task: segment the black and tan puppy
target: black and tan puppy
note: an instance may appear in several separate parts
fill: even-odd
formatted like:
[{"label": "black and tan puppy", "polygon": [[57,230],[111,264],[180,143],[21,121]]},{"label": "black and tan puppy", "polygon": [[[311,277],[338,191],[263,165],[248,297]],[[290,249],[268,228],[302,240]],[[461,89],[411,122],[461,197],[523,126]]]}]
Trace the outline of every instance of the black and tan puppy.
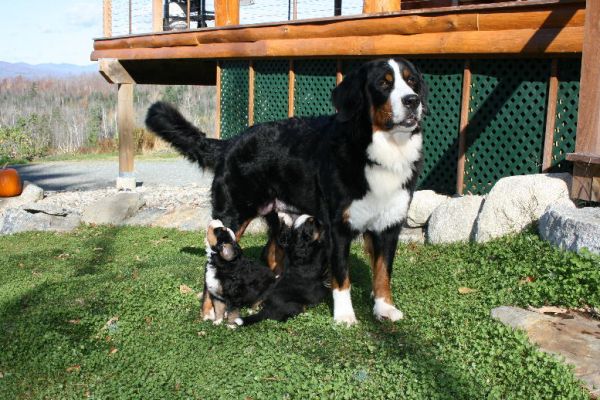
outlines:
[{"label": "black and tan puppy", "polygon": [[239,308],[246,306],[251,306],[260,300],[261,296],[275,281],[275,274],[266,266],[256,261],[243,256],[242,250],[236,241],[232,230],[223,226],[220,220],[212,220],[208,227],[206,241],[207,262],[205,272],[205,291],[204,296],[210,296],[213,303],[215,315],[205,316],[205,319],[212,319],[215,324],[221,324],[227,312],[228,321],[233,322],[239,314]]},{"label": "black and tan puppy", "polygon": [[314,217],[307,215],[302,215],[292,222],[289,216],[283,214],[279,238],[279,245],[285,249],[283,274],[273,287],[266,292],[262,304],[262,308],[258,313],[247,317],[234,319],[237,325],[248,325],[259,322],[265,319],[284,321],[303,312],[306,306],[315,305],[323,301],[330,292],[329,284],[330,278],[327,267],[327,257],[325,236],[322,224]]}]

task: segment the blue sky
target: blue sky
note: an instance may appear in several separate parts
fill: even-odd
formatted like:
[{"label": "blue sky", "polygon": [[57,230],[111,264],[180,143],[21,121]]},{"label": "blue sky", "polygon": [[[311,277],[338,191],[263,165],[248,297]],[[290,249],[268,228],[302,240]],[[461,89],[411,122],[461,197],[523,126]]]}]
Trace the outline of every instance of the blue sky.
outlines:
[{"label": "blue sky", "polygon": [[[102,0],[0,0],[0,61],[15,62],[26,62],[31,64],[50,63],[68,63],[82,65],[90,64],[89,56],[93,47],[93,38],[102,36]],[[251,5],[241,6],[241,23],[247,23],[280,20],[287,18],[287,0],[247,0]],[[133,8],[133,32],[148,32],[151,28],[151,0],[132,0]],[[310,18],[326,16],[332,12],[333,0],[298,0],[299,18]],[[128,0],[113,0],[113,34],[123,34],[127,25]],[[363,0],[343,0],[344,15],[360,13]],[[212,0],[207,0],[207,9],[213,9]]]},{"label": "blue sky", "polygon": [[90,64],[89,56],[93,45],[92,38],[102,36],[102,0],[0,0],[0,61],[17,62],[25,62],[33,64],[46,63],[69,63],[83,65]]}]

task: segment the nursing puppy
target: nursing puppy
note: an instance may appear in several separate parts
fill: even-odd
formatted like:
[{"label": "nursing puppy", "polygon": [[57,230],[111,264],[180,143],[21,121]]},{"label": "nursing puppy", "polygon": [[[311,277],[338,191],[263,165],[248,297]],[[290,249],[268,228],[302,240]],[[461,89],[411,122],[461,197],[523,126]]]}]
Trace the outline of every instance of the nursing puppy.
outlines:
[{"label": "nursing puppy", "polygon": [[233,322],[239,315],[239,308],[246,306],[251,306],[258,302],[263,294],[275,281],[275,274],[265,265],[243,256],[242,251],[236,240],[232,230],[223,226],[220,220],[212,220],[207,229],[206,245],[207,261],[205,272],[205,291],[204,296],[209,296],[214,305],[214,315],[207,319],[212,319],[216,325],[223,321],[226,313],[229,322]]},{"label": "nursing puppy", "polygon": [[285,251],[283,273],[281,277],[265,295],[262,304],[262,308],[258,313],[247,317],[234,319],[236,324],[242,326],[253,324],[268,319],[284,321],[303,312],[306,306],[315,305],[323,301],[330,292],[328,285],[330,278],[327,266],[327,258],[325,240],[325,234],[321,223],[314,217],[307,215],[302,215],[293,222],[290,216],[285,214],[280,214],[281,224],[280,234],[278,238],[279,244]]}]

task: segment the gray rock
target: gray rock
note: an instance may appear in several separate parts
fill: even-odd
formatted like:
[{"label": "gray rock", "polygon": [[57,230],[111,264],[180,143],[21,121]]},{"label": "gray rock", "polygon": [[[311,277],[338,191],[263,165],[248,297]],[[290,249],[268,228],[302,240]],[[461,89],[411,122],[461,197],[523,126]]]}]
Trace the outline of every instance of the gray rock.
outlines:
[{"label": "gray rock", "polygon": [[417,227],[415,228],[404,225],[401,229],[399,237],[399,242],[408,244],[409,243],[415,243],[422,244],[425,242],[424,231],[422,227]]},{"label": "gray rock", "polygon": [[427,241],[434,244],[460,242],[461,241],[465,242],[471,240],[473,235],[475,222],[484,201],[484,197],[480,196],[464,196],[450,199],[439,206],[434,210],[429,220],[427,228]]},{"label": "gray rock", "polygon": [[563,199],[568,199],[571,176],[567,173],[562,174],[543,174],[516,176],[503,178],[498,181],[487,196],[476,223],[475,238],[476,242],[483,242],[512,233],[520,232],[528,226],[539,219],[549,205]]},{"label": "gray rock", "polygon": [[422,191],[417,191],[414,193],[412,201],[408,211],[406,225],[413,228],[425,226],[429,218],[432,213],[439,205],[448,200],[448,196],[438,194],[431,190],[424,190]]},{"label": "gray rock", "polygon": [[586,383],[592,393],[600,394],[600,362],[600,329],[597,322],[577,315],[570,315],[569,319],[547,315],[518,308],[504,306],[493,309],[491,313],[492,317],[511,327],[524,330],[531,341],[539,345],[543,351],[563,357],[566,362],[575,366],[574,372],[576,376]]},{"label": "gray rock", "polygon": [[573,206],[562,204],[558,204],[549,207],[540,219],[539,226],[539,233],[542,238],[563,249],[574,251],[579,251],[584,248],[586,248],[593,253],[600,254],[600,208],[593,208],[591,207],[578,209]]},{"label": "gray rock", "polygon": [[25,182],[23,190],[21,195],[13,197],[3,199],[0,203],[0,209],[16,208],[22,206],[26,204],[33,203],[43,199],[44,195],[44,190],[41,188],[29,182]]},{"label": "gray rock", "polygon": [[200,208],[188,206],[184,206],[167,212],[153,221],[151,225],[168,228],[174,228],[186,231],[196,231],[205,230],[211,220],[211,210],[208,208]]},{"label": "gray rock", "polygon": [[126,219],[130,217],[142,207],[145,203],[142,197],[139,193],[119,193],[113,196],[104,198],[89,205],[83,212],[82,221],[88,224],[98,224],[121,225]]},{"label": "gray rock", "polygon": [[69,214],[73,213],[73,210],[51,204],[45,204],[42,202],[38,202],[36,203],[30,203],[23,206],[22,209],[30,213],[43,213],[48,215],[61,216],[66,216]]},{"label": "gray rock", "polygon": [[263,233],[267,232],[268,228],[267,224],[263,218],[255,218],[249,225],[245,232],[248,233],[254,234],[259,233]]},{"label": "gray rock", "polygon": [[153,208],[147,208],[139,210],[139,212],[124,221],[124,225],[135,226],[151,226],[155,224],[158,219],[167,213],[167,211],[163,209]]},{"label": "gray rock", "polygon": [[45,231],[66,232],[74,230],[80,223],[80,217],[72,214],[65,216],[50,215],[43,213],[30,213],[22,209],[12,208],[5,211],[0,219],[0,234],[10,234],[28,231]]}]

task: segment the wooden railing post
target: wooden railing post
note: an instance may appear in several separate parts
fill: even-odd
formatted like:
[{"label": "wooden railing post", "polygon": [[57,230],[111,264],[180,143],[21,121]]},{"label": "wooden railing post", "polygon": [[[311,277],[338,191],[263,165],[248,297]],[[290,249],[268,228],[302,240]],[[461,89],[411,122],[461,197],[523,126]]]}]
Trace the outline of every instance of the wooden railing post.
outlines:
[{"label": "wooden railing post", "polygon": [[111,37],[112,35],[112,1],[110,0],[103,0],[103,33],[104,37]]},{"label": "wooden railing post", "polygon": [[600,58],[600,14],[600,2],[596,0],[586,0],[586,12],[582,58],[582,65],[580,87],[580,94],[575,153],[568,154],[567,159],[574,162],[573,181],[571,192],[571,198],[600,202],[600,70],[597,63]]},{"label": "wooden railing post", "polygon": [[239,25],[239,0],[214,0],[215,16],[215,26]]},{"label": "wooden railing post", "polygon": [[135,189],[136,183],[134,173],[134,158],[135,152],[134,129],[133,84],[127,83],[118,84],[117,124],[119,143],[119,173],[116,186],[120,190],[124,189],[129,190]]},{"label": "wooden railing post", "polygon": [[376,13],[398,11],[401,9],[401,0],[363,0],[363,13]]},{"label": "wooden railing post", "polygon": [[153,32],[159,32],[163,31],[163,20],[164,14],[163,0],[152,0],[152,22]]}]

